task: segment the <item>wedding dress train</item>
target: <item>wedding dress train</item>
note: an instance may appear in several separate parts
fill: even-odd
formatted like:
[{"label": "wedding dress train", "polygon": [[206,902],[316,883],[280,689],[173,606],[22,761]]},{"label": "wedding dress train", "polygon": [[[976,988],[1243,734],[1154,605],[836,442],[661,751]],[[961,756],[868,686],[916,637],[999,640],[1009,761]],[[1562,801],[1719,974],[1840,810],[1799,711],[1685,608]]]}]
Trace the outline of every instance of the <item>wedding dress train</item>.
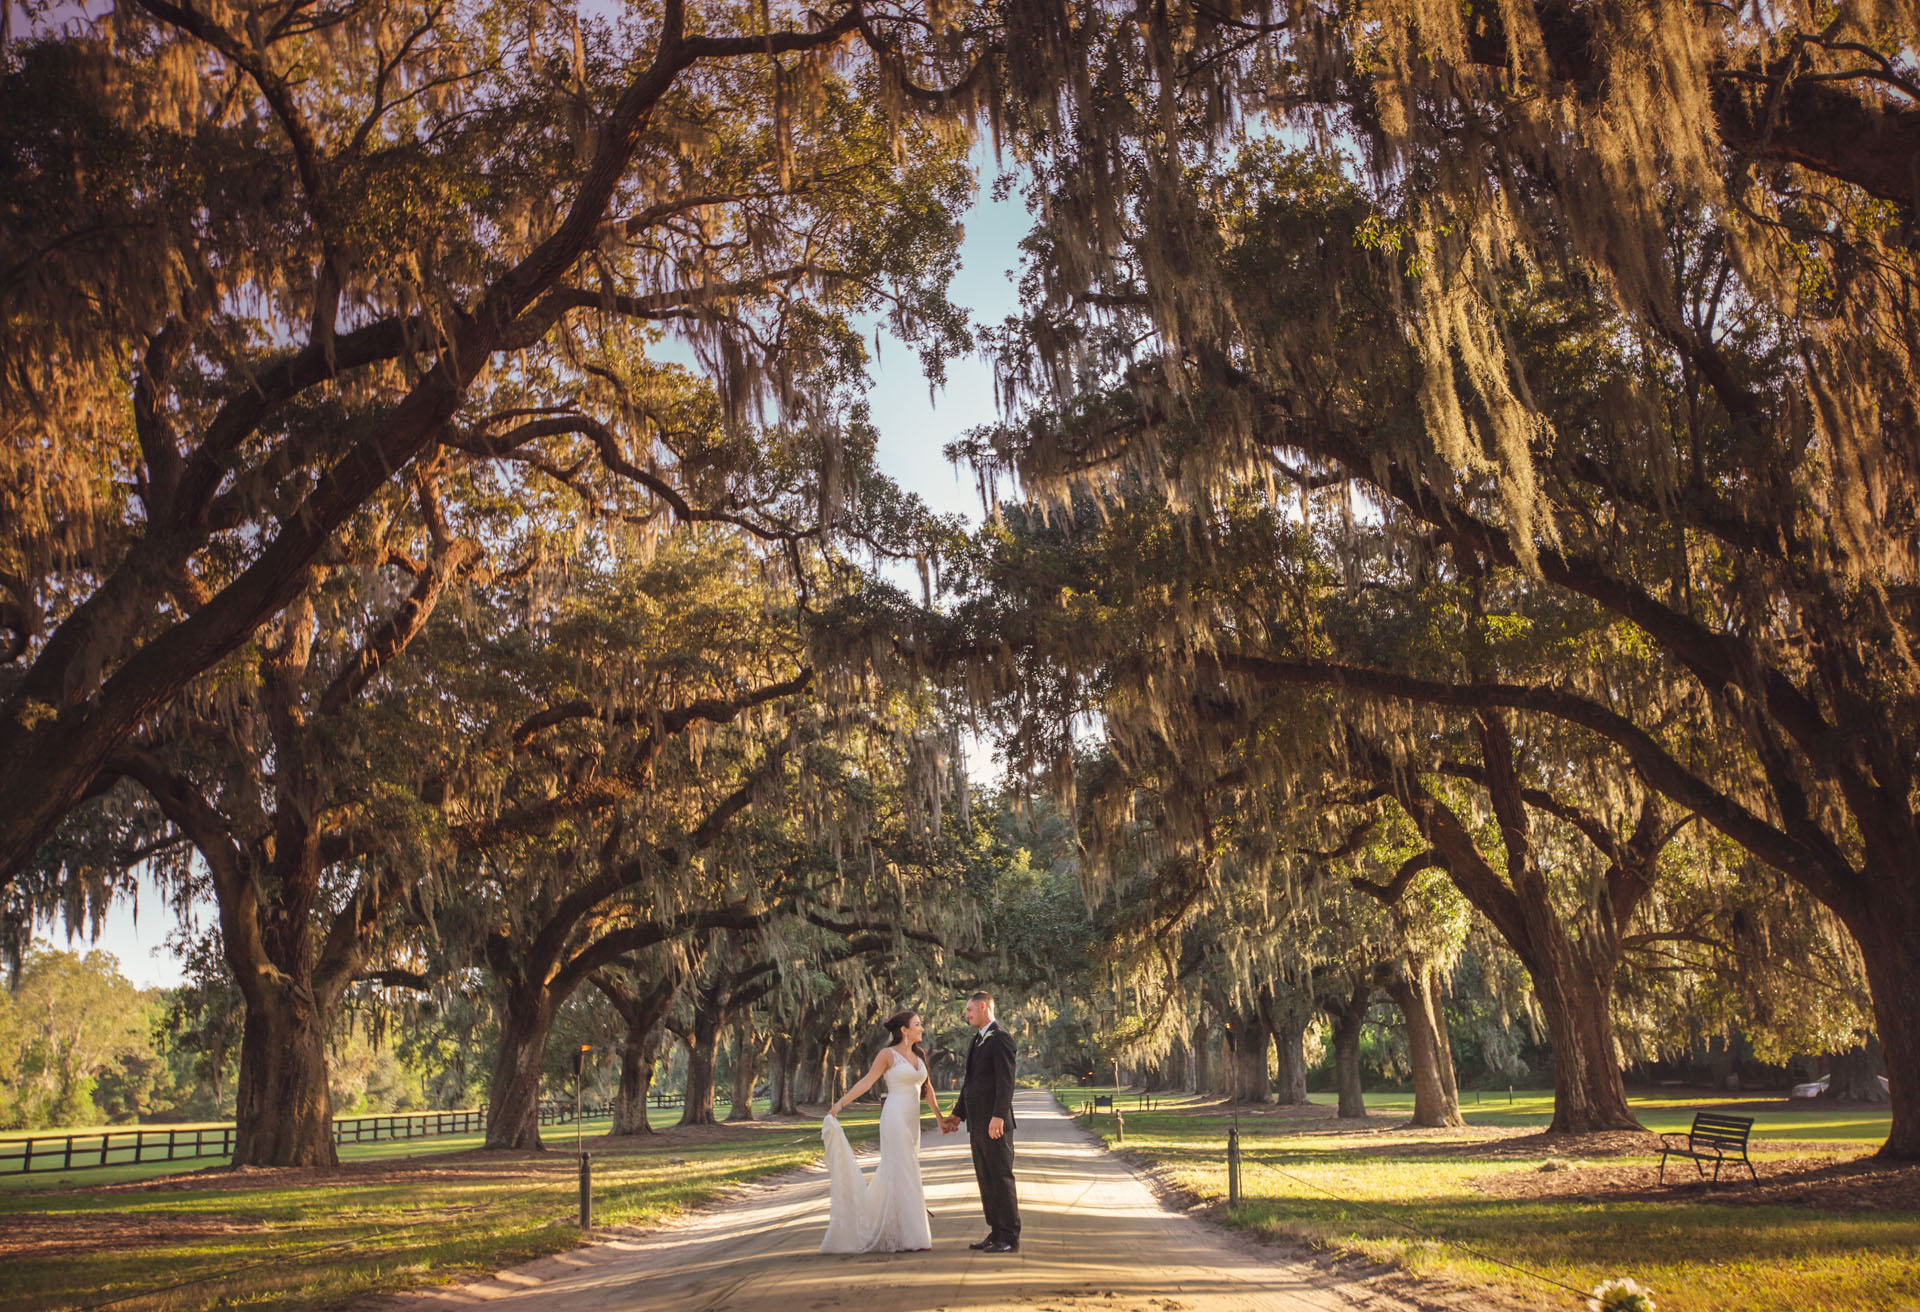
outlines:
[{"label": "wedding dress train", "polygon": [[879,1126],[880,1156],[870,1179],[864,1176],[840,1123],[830,1115],[823,1122],[822,1131],[829,1182],[830,1213],[826,1235],[818,1250],[824,1254],[923,1250],[931,1247],[931,1235],[919,1162],[921,1086],[928,1076],[925,1067],[891,1052],[892,1062],[884,1076],[886,1090]]}]

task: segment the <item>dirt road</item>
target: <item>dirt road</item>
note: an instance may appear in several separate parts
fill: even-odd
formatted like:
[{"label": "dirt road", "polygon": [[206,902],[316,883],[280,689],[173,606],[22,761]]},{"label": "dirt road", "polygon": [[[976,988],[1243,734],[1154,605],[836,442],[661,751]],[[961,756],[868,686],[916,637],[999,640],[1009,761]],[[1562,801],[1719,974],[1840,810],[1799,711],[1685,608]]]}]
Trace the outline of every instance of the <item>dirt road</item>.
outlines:
[{"label": "dirt road", "polygon": [[480,1306],[542,1312],[666,1312],[832,1312],[883,1308],[909,1312],[1096,1312],[1378,1312],[1397,1307],[1310,1266],[1277,1259],[1161,1206],[1146,1183],[1101,1150],[1044,1093],[1019,1094],[1016,1174],[1025,1229],[1020,1253],[994,1256],[971,1252],[966,1245],[984,1233],[964,1134],[925,1133],[922,1160],[935,1247],[928,1253],[823,1256],[815,1252],[825,1225],[825,1175],[817,1170],[745,1191],[721,1205],[659,1230],[589,1246],[469,1285],[382,1302],[383,1312],[422,1312]]}]

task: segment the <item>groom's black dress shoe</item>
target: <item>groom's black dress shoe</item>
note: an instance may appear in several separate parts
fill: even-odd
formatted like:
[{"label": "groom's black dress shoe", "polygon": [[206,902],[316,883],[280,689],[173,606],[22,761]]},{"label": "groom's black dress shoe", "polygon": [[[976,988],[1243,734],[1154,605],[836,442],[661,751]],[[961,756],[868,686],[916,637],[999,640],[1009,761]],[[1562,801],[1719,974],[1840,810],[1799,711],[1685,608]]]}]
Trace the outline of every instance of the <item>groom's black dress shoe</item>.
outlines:
[{"label": "groom's black dress shoe", "polygon": [[969,1248],[976,1251],[988,1249],[995,1241],[989,1238],[969,1243]]},{"label": "groom's black dress shoe", "polygon": [[1009,1253],[1018,1251],[1018,1244],[998,1241],[993,1241],[984,1245],[982,1251],[988,1253]]}]

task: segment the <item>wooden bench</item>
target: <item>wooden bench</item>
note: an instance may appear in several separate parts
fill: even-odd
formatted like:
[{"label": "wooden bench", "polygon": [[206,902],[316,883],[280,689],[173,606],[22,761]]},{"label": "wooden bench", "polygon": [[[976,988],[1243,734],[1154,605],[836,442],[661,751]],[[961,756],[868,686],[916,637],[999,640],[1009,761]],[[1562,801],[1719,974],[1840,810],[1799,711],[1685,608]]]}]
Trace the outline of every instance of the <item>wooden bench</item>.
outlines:
[{"label": "wooden bench", "polygon": [[1106,1095],[1096,1095],[1094,1099],[1094,1108],[1096,1112],[1103,1109],[1107,1110],[1111,1110],[1113,1106],[1113,1097]]},{"label": "wooden bench", "polygon": [[1669,1155],[1694,1160],[1700,1176],[1705,1177],[1704,1164],[1710,1160],[1715,1166],[1713,1178],[1717,1183],[1722,1165],[1733,1160],[1745,1165],[1753,1179],[1757,1180],[1757,1174],[1747,1154],[1747,1144],[1755,1119],[1700,1111],[1695,1116],[1682,1144],[1678,1134],[1663,1134],[1660,1179],[1664,1183],[1664,1172]]}]

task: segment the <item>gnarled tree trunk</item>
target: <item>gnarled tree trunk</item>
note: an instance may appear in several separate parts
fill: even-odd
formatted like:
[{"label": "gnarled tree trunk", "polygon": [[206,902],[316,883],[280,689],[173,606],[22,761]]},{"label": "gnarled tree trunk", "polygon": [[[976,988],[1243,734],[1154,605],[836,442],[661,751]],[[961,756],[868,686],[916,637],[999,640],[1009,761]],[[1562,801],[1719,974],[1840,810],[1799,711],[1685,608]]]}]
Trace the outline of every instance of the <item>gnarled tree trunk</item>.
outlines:
[{"label": "gnarled tree trunk", "polygon": [[[364,933],[342,933],[338,917],[321,952],[314,951],[313,906],[324,876],[317,831],[307,824],[302,803],[314,794],[304,768],[304,740],[288,731],[277,737],[286,753],[268,878],[259,880],[255,861],[237,861],[230,847],[218,857],[230,863],[221,898],[223,952],[241,993],[245,1009],[236,1091],[235,1166],[336,1166],[327,1046],[335,1005],[357,960]],[[276,715],[292,718],[276,699]]]},{"label": "gnarled tree trunk", "polygon": [[732,1049],[732,1067],[730,1087],[730,1108],[727,1122],[755,1120],[751,1099],[757,1082],[761,1058],[767,1049],[767,1039],[755,1034],[751,1013],[743,1015],[736,1023]]},{"label": "gnarled tree trunk", "polygon": [[1274,1042],[1277,1058],[1272,1101],[1282,1105],[1304,1105],[1309,1102],[1304,1045],[1307,1023],[1310,1018],[1307,995],[1299,991],[1283,986],[1262,990],[1262,1013]]},{"label": "gnarled tree trunk", "polygon": [[1187,1079],[1188,1054],[1186,1043],[1176,1038],[1171,1044],[1165,1058],[1153,1068],[1145,1084],[1146,1092],[1157,1093],[1184,1089]]},{"label": "gnarled tree trunk", "polygon": [[686,1038],[687,1072],[681,1125],[714,1124],[715,1079],[718,1033],[723,1019],[714,1009],[697,1008]]},{"label": "gnarled tree trunk", "polygon": [[[1634,834],[1624,842],[1604,837],[1605,826],[1590,819],[1582,826],[1610,859],[1604,895],[1592,908],[1593,918],[1576,933],[1562,919],[1532,842],[1527,791],[1520,782],[1513,741],[1504,715],[1483,709],[1475,718],[1484,766],[1477,773],[1491,800],[1505,850],[1504,879],[1481,852],[1469,826],[1410,771],[1396,770],[1385,756],[1374,751],[1375,780],[1391,790],[1433,848],[1430,857],[1493,925],[1528,970],[1554,1052],[1555,1110],[1550,1132],[1571,1133],[1642,1128],[1628,1106],[1612,1028],[1611,993],[1620,955],[1622,930],[1652,886],[1661,845],[1671,833],[1662,822],[1663,806],[1656,794],[1644,797]],[[1446,1032],[1431,978],[1411,982],[1418,1001],[1402,1005],[1415,1044],[1431,1046],[1426,1058],[1415,1051],[1416,1107],[1424,1078],[1431,1084],[1430,1109],[1444,1118],[1434,1123],[1457,1123],[1457,1094],[1446,1096],[1453,1080],[1438,1069]]]},{"label": "gnarled tree trunk", "polygon": [[796,1104],[816,1105],[821,1101],[821,1090],[825,1080],[826,1045],[816,1037],[809,1035],[800,1045],[799,1069],[796,1081]]},{"label": "gnarled tree trunk", "polygon": [[[1910,873],[1902,884],[1888,877],[1875,889],[1870,908],[1842,917],[1859,946],[1869,985],[1880,1054],[1889,1084],[1890,1132],[1878,1155],[1885,1160],[1920,1161],[1920,954],[1914,951],[1920,937],[1920,883]],[[1920,853],[1908,852],[1904,866],[1886,865],[1887,870],[1920,868]]]},{"label": "gnarled tree trunk", "polygon": [[326,1050],[327,1021],[309,986],[297,979],[255,982],[246,1004],[237,1084],[235,1165],[331,1167],[337,1165]]},{"label": "gnarled tree trunk", "polygon": [[1338,1106],[1337,1115],[1341,1118],[1364,1118],[1367,1114],[1363,1093],[1360,1047],[1361,1036],[1372,995],[1372,983],[1363,977],[1347,996],[1330,1007]]},{"label": "gnarled tree trunk", "polygon": [[1395,970],[1383,985],[1404,1016],[1415,1095],[1413,1125],[1424,1127],[1463,1126],[1456,1095],[1448,1094],[1450,1081],[1442,1076],[1439,1029],[1434,1016],[1436,1000],[1432,995],[1429,973],[1417,967],[1411,970]]},{"label": "gnarled tree trunk", "polygon": [[1456,1068],[1453,1056],[1444,1000],[1446,990],[1444,978],[1437,968],[1429,972],[1428,991],[1436,1042],[1436,1056],[1442,1087],[1446,1097],[1456,1109],[1460,1103]]},{"label": "gnarled tree trunk", "polygon": [[798,1041],[792,1034],[782,1034],[772,1042],[769,1052],[770,1115],[798,1115],[798,1108],[795,1093],[796,1068],[799,1045]]},{"label": "gnarled tree trunk", "polygon": [[630,1032],[622,1043],[620,1081],[614,1107],[611,1134],[618,1136],[637,1136],[653,1134],[647,1105],[657,1058],[658,1031],[637,1041]]},{"label": "gnarled tree trunk", "polygon": [[1920,938],[1920,819],[1903,806],[1893,805],[1885,813],[1881,839],[1866,848],[1867,865],[1877,874],[1870,895],[1840,914],[1859,947],[1868,982],[1880,1055],[1889,1084],[1890,1132],[1878,1155],[1885,1160],[1920,1161],[1920,953],[1914,949]]},{"label": "gnarled tree trunk", "polygon": [[1256,1007],[1233,1016],[1232,1101],[1239,1103],[1262,1104],[1272,1101],[1272,1088],[1268,1062],[1271,1035],[1265,1020]]},{"label": "gnarled tree trunk", "polygon": [[664,1024],[677,988],[677,974],[670,970],[634,976],[627,970],[608,969],[594,972],[590,979],[620,1015],[625,1026],[621,1048],[621,1078],[614,1106],[612,1133],[620,1136],[652,1134],[647,1102],[664,1032]]},{"label": "gnarled tree trunk", "polygon": [[1284,1029],[1276,1031],[1274,1036],[1277,1056],[1277,1069],[1274,1085],[1274,1102],[1284,1105],[1307,1105],[1310,1101],[1307,1085],[1307,1070],[1304,1053],[1305,1022],[1296,1020],[1288,1023]]},{"label": "gnarled tree trunk", "polygon": [[1535,962],[1530,972],[1552,1050],[1555,1102],[1549,1133],[1573,1133],[1642,1128],[1629,1107],[1612,1024],[1610,973],[1582,967],[1571,950],[1548,953],[1545,962]]},{"label": "gnarled tree trunk", "polygon": [[837,1028],[826,1050],[825,1059],[824,1101],[830,1103],[839,1099],[849,1086],[849,1082],[846,1078],[846,1067],[851,1049],[851,1037],[845,1025]]},{"label": "gnarled tree trunk", "polygon": [[552,1021],[551,1003],[544,989],[508,986],[503,999],[500,1037],[488,1095],[486,1147],[534,1150],[543,1149],[539,1124],[539,1100],[547,1045]]}]

